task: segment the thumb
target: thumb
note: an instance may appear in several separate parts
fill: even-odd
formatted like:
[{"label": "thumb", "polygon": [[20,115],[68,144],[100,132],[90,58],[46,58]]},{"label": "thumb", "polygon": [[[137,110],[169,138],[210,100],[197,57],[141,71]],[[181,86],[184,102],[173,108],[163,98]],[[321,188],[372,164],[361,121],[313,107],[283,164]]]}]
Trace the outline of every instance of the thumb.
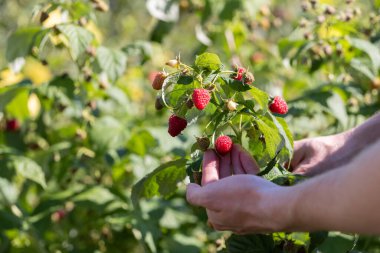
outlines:
[{"label": "thumb", "polygon": [[187,185],[186,198],[189,203],[196,206],[203,206],[204,202],[204,192],[201,186],[200,186],[197,184],[191,183]]}]

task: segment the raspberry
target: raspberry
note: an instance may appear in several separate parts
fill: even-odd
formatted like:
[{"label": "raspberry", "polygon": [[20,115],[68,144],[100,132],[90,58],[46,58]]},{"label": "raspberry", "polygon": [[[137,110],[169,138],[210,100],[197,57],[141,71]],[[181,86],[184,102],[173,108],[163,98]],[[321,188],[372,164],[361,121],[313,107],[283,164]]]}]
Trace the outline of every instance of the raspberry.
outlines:
[{"label": "raspberry", "polygon": [[222,135],[218,137],[215,143],[215,148],[217,152],[221,155],[224,155],[230,152],[231,151],[233,142],[232,141],[230,137],[223,135]]},{"label": "raspberry", "polygon": [[61,209],[56,211],[51,215],[51,217],[52,221],[56,223],[60,221],[65,218],[66,214],[67,214],[65,210]]},{"label": "raspberry", "polygon": [[238,81],[242,81],[244,73],[246,72],[246,69],[242,67],[237,67],[236,70],[237,74],[236,72],[236,75],[233,75],[232,78]]},{"label": "raspberry", "polygon": [[206,151],[208,148],[210,144],[210,141],[208,137],[198,137],[196,138],[198,146],[201,151]]},{"label": "raspberry", "polygon": [[155,77],[152,83],[152,85],[153,89],[158,90],[160,90],[161,89],[164,82],[167,76],[165,72],[158,72]]},{"label": "raspberry", "polygon": [[20,129],[20,125],[17,119],[11,119],[6,121],[6,130],[10,132],[15,132],[19,130]]},{"label": "raspberry", "polygon": [[173,137],[177,136],[178,135],[187,127],[187,123],[186,119],[184,119],[175,115],[171,115],[168,122],[169,126],[168,129],[168,133]]},{"label": "raspberry", "polygon": [[250,72],[246,72],[246,74],[244,76],[244,83],[249,85],[253,83],[255,80],[254,75]]},{"label": "raspberry", "polygon": [[156,97],[155,104],[155,109],[159,111],[160,110],[164,108],[163,101],[162,103],[162,98],[159,96],[160,97]]},{"label": "raspberry", "polygon": [[282,114],[286,114],[288,111],[288,107],[286,101],[282,98],[278,96],[274,97],[273,101],[269,107],[272,113]]},{"label": "raspberry", "polygon": [[209,91],[205,89],[195,89],[193,92],[192,96],[192,100],[195,106],[198,110],[202,110],[206,107],[209,102],[211,98]]}]

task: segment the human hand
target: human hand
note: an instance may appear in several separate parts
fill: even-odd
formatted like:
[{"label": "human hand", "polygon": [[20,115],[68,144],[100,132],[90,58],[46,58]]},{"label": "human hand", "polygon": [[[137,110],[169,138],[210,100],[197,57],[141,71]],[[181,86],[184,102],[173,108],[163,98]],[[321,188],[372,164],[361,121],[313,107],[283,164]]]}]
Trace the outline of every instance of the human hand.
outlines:
[{"label": "human hand", "polygon": [[187,188],[187,201],[194,205],[205,207],[208,215],[209,222],[215,230],[228,230],[240,234],[256,232],[268,232],[279,231],[285,229],[287,220],[283,216],[290,214],[282,209],[287,200],[282,188],[264,179],[254,175],[259,171],[258,165],[252,157],[238,145],[234,145],[233,149],[231,153],[219,158],[213,150],[209,150],[205,152],[203,161],[202,186],[195,184],[189,184]]},{"label": "human hand", "polygon": [[342,151],[346,139],[344,134],[340,134],[336,135],[322,137],[312,138],[297,141],[294,144],[294,154],[292,159],[290,162],[290,166],[291,170],[295,173],[309,175],[307,176],[312,176],[337,167],[341,165],[341,163],[346,157]]}]

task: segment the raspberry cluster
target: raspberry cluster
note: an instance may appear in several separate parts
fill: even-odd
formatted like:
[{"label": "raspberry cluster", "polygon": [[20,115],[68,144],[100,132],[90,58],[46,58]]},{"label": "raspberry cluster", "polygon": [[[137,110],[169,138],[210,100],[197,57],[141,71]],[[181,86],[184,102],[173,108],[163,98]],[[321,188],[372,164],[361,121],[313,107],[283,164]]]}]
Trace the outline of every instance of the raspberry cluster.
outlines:
[{"label": "raspberry cluster", "polygon": [[[211,103],[218,108],[215,113],[223,111],[233,113],[238,111],[242,106],[239,102],[234,100],[234,95],[225,99],[226,95],[222,90],[217,88],[217,82],[228,82],[230,81],[239,86],[250,89],[255,80],[254,75],[245,68],[240,66],[233,66],[233,71],[220,71],[215,74],[211,71],[202,71],[198,72],[193,68],[181,63],[178,56],[176,59],[170,60],[165,64],[177,70],[171,73],[166,73],[165,71],[157,72],[153,79],[152,84],[152,88],[159,91],[155,104],[157,110],[167,107],[173,112],[169,118],[168,123],[168,133],[173,137],[180,135],[186,128],[188,124],[186,116],[180,113],[182,104],[169,106],[165,101],[165,97],[166,81],[172,76],[177,75],[181,77],[186,77],[197,83],[195,87],[189,90],[184,91],[183,105],[189,110],[195,107],[197,111],[202,111],[206,110],[209,104]],[[216,133],[218,136],[214,142],[214,147],[218,154],[225,155],[231,151],[233,144],[232,139],[228,136],[221,133]],[[282,115],[288,113],[288,106],[284,99],[278,96],[276,96],[269,101],[268,106],[269,110],[273,113]],[[204,151],[208,149],[215,134],[214,132],[212,136],[208,135],[195,138],[199,150]],[[210,80],[210,76],[214,78],[206,84],[205,79]],[[226,78],[220,79],[223,74],[228,74]],[[223,105],[217,102],[221,100],[225,101]]]}]

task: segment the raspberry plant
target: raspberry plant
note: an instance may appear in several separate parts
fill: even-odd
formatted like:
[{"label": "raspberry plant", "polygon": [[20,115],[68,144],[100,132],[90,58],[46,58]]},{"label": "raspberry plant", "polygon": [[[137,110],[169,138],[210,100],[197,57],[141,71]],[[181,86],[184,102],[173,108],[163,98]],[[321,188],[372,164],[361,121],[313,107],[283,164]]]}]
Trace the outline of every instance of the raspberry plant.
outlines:
[{"label": "raspberry plant", "polygon": [[[192,182],[200,183],[202,169],[201,165],[204,151],[208,148],[214,148],[220,155],[224,155],[231,151],[232,143],[238,143],[248,150],[258,163],[261,168],[259,175],[281,185],[292,185],[301,178],[290,173],[281,165],[291,158],[293,150],[293,140],[292,135],[283,116],[288,110],[286,102],[279,96],[273,97],[255,86],[253,73],[241,66],[233,66],[232,70],[226,69],[216,54],[210,53],[204,53],[197,56],[192,66],[182,63],[179,57],[166,63],[173,69],[170,73],[160,72],[152,84],[152,88],[161,87],[157,95],[158,100],[161,105],[159,109],[166,108],[171,114],[168,121],[168,138],[181,138],[181,133],[193,125],[201,126],[201,130],[198,136],[194,136],[194,143],[189,153],[186,157],[163,164],[139,181],[132,190],[132,200],[138,210],[140,198],[151,198],[156,195],[166,197],[173,195],[179,182],[183,181],[187,174]],[[286,242],[293,244],[293,250],[288,252],[297,252],[302,249],[311,250],[309,235],[300,233],[290,234],[277,233],[272,235],[231,236],[227,243],[227,251],[232,252],[243,252],[239,248],[244,247],[248,240],[248,248],[270,252],[275,249],[280,250]],[[305,237],[301,240],[295,239],[301,235]],[[253,245],[250,240],[256,241]],[[161,82],[158,86],[157,79]]]}]

